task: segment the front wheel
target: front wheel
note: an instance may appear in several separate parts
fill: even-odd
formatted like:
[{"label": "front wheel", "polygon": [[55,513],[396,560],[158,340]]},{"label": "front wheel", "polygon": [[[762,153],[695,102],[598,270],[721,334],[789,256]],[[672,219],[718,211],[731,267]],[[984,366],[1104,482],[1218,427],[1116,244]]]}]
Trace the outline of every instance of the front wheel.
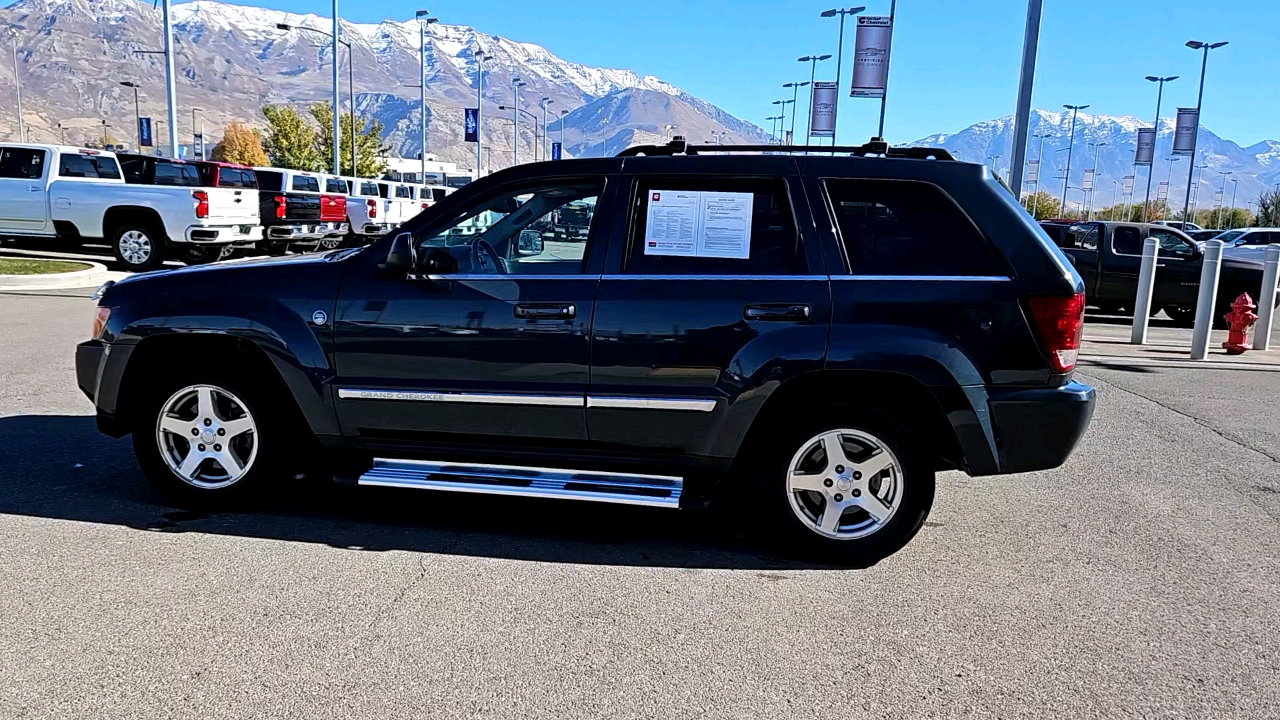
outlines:
[{"label": "front wheel", "polygon": [[1170,317],[1176,327],[1183,328],[1190,328],[1194,326],[1195,314],[1195,306],[1171,305],[1167,304],[1163,306],[1164,312]]},{"label": "front wheel", "polygon": [[934,473],[908,431],[894,420],[874,409],[838,405],[819,412],[786,434],[764,467],[760,485],[760,508],[775,536],[804,555],[845,565],[867,566],[898,551],[920,530],[931,508],[934,494]]},{"label": "front wheel", "polygon": [[111,245],[116,259],[126,270],[134,272],[145,272],[159,268],[163,262],[163,236],[153,228],[137,225],[121,225],[111,235]]}]

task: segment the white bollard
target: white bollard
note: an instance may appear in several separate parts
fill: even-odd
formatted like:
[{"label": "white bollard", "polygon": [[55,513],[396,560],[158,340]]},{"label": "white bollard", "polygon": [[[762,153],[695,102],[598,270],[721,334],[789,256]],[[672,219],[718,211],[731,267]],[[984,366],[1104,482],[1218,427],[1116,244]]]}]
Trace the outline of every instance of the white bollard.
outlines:
[{"label": "white bollard", "polygon": [[1196,360],[1203,360],[1207,358],[1210,333],[1213,325],[1216,299],[1219,281],[1223,248],[1223,242],[1219,240],[1208,240],[1205,245],[1193,333],[1191,359]]},{"label": "white bollard", "polygon": [[1256,327],[1252,349],[1265,351],[1269,350],[1273,321],[1273,314],[1277,289],[1277,283],[1280,277],[1280,244],[1269,244],[1265,251],[1264,270],[1260,295],[1257,301],[1259,319]]},{"label": "white bollard", "polygon": [[1150,237],[1145,240],[1142,257],[1134,307],[1134,317],[1131,336],[1131,344],[1142,345],[1146,343],[1148,330],[1151,304],[1155,281],[1158,247],[1158,242],[1156,238]]}]

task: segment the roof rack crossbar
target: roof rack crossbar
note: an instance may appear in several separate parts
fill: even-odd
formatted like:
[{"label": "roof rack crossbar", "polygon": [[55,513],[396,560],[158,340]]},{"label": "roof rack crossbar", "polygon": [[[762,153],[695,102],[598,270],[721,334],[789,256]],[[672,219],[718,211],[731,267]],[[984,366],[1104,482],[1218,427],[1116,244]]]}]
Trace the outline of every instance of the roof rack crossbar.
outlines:
[{"label": "roof rack crossbar", "polygon": [[769,153],[786,154],[801,153],[850,155],[859,157],[874,156],[884,156],[890,158],[955,160],[946,149],[925,147],[892,147],[877,138],[873,138],[866,144],[858,146],[740,145],[688,145],[682,137],[677,136],[667,145],[641,145],[628,148],[619,153],[616,157],[657,156],[747,153]]}]

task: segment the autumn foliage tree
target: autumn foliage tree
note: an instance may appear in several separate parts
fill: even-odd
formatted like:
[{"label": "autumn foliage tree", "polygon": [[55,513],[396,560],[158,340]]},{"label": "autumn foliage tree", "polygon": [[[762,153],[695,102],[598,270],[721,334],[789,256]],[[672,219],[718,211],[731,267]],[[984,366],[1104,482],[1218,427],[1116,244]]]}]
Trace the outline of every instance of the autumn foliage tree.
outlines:
[{"label": "autumn foliage tree", "polygon": [[257,132],[243,124],[239,122],[233,121],[224,130],[223,139],[213,149],[210,156],[212,160],[252,166],[266,166],[270,162]]}]

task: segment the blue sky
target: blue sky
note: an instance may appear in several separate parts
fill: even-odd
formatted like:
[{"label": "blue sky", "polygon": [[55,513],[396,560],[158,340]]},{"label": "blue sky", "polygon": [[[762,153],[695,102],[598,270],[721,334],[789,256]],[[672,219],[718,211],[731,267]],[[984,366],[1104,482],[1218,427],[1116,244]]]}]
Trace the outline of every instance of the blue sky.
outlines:
[{"label": "blue sky", "polygon": [[[1176,106],[1194,106],[1200,54],[1184,47],[1185,40],[1231,41],[1210,56],[1203,122],[1218,134],[1246,146],[1264,139],[1280,139],[1280,2],[1273,0],[1225,0],[1215,3],[1168,0],[1150,2],[1046,0],[1034,107],[1056,109],[1064,103],[1093,105],[1089,112],[1149,116],[1154,112],[1155,88],[1144,75],[1181,75],[1167,87],[1165,116]],[[795,61],[801,55],[835,53],[839,21],[818,16],[832,5],[816,2],[729,0],[612,2],[564,0],[548,3],[460,0],[422,0],[444,22],[471,25],[487,33],[540,44],[569,61],[624,68],[659,77],[768,129],[773,100],[791,96],[780,87],[784,82],[808,79],[808,68]],[[900,0],[894,44],[886,134],[891,141],[906,142],[937,132],[955,132],[974,122],[1013,112],[1026,8],[1026,0]],[[861,141],[875,133],[878,100],[841,100],[839,131],[842,142]],[[420,6],[398,0],[374,3],[339,2],[341,16],[359,22],[409,18]],[[327,16],[329,4],[312,0],[231,0]],[[849,79],[853,23],[849,23],[845,42],[844,83]],[[865,0],[868,14],[888,14],[890,0]],[[834,59],[819,65],[819,79],[835,79]],[[803,127],[804,100],[797,127]]]}]

